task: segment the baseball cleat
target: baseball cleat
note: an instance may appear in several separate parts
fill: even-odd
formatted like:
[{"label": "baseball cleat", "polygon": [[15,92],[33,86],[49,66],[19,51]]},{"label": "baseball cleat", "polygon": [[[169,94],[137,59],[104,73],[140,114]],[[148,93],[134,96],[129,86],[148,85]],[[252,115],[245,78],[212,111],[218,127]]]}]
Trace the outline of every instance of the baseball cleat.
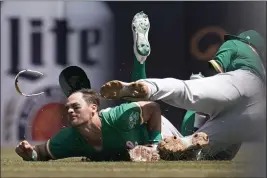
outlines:
[{"label": "baseball cleat", "polygon": [[130,99],[134,100],[141,99],[145,99],[147,98],[149,94],[149,89],[147,85],[142,82],[134,82],[128,83],[116,80],[115,80],[108,82],[101,87],[100,92],[101,96],[107,99]]},{"label": "baseball cleat", "polygon": [[173,136],[165,138],[158,144],[158,148],[159,154],[162,160],[192,160],[197,159],[197,155],[196,155],[199,151],[200,149],[209,144],[208,134],[201,132],[186,137],[179,137]]},{"label": "baseball cleat", "polygon": [[141,11],[135,15],[132,21],[132,28],[134,44],[133,49],[134,47],[134,53],[138,61],[142,64],[143,64],[146,59],[150,54],[151,50],[150,45],[148,39],[148,35],[150,27],[150,23],[147,15]]}]

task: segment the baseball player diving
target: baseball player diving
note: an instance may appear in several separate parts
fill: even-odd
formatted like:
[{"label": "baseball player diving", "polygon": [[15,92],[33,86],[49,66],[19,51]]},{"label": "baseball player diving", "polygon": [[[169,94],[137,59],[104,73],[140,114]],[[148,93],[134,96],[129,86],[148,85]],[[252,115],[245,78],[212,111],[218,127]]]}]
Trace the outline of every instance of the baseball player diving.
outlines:
[{"label": "baseball player diving", "polygon": [[[100,102],[100,97],[98,93],[90,89],[86,88],[75,91],[68,96],[66,103],[66,108],[71,127],[63,128],[53,137],[48,140],[43,144],[33,146],[25,140],[19,143],[15,150],[18,155],[25,161],[44,161],[60,159],[71,157],[86,157],[93,161],[156,161],[162,159],[182,159],[181,153],[190,152],[194,154],[187,154],[191,159],[195,159],[195,151],[207,145],[209,141],[206,133],[198,132],[187,137],[183,137],[173,125],[165,118],[161,115],[161,111],[159,105],[152,101],[139,101],[121,104],[115,107],[99,110]],[[145,78],[145,61],[150,52],[150,47],[148,41],[149,21],[147,16],[142,12],[135,15],[132,23],[132,27],[134,39],[134,52],[135,56],[132,77],[133,81]],[[171,157],[168,153],[169,149],[177,153]],[[117,89],[117,82],[115,86],[112,85],[111,91]]]},{"label": "baseball player diving", "polygon": [[[181,80],[173,78],[163,78],[165,79],[150,78],[138,80],[130,83],[114,80],[103,85],[100,92],[102,96],[108,99],[120,99],[122,98],[130,100],[152,101],[161,100],[166,103],[179,108],[193,111],[204,117],[204,121],[195,133],[204,133],[208,135],[210,144],[201,150],[200,154],[202,159],[222,159],[220,153],[225,153],[227,159],[232,159],[236,154],[241,144],[248,139],[256,137],[260,137],[260,131],[264,125],[266,104],[265,89],[265,82],[266,78],[265,69],[265,57],[264,59],[265,42],[263,38],[260,34],[253,30],[249,30],[242,33],[237,36],[231,35],[225,35],[225,40],[218,50],[215,56],[209,62],[218,73],[209,77],[202,77],[192,80]],[[139,37],[140,43],[136,43],[137,45],[136,50],[149,50],[149,43],[147,39],[147,32],[145,38]],[[166,143],[172,146],[168,149],[168,153],[175,153],[180,144],[174,144],[172,139]],[[148,28],[142,24],[137,30],[145,32]],[[145,58],[137,56],[137,59],[142,63]],[[179,136],[175,141],[180,140],[184,138]]]}]

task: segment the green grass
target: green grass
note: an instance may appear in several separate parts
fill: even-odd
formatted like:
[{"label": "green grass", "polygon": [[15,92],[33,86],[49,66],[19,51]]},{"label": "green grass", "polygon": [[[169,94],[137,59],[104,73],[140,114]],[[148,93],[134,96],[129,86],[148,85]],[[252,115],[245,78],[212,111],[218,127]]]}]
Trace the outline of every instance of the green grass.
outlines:
[{"label": "green grass", "polygon": [[118,162],[80,162],[81,158],[75,158],[44,162],[26,162],[16,155],[13,150],[2,149],[1,158],[1,177],[229,177],[244,176],[243,169],[244,161],[215,161],[185,162],[170,162],[144,163]]}]

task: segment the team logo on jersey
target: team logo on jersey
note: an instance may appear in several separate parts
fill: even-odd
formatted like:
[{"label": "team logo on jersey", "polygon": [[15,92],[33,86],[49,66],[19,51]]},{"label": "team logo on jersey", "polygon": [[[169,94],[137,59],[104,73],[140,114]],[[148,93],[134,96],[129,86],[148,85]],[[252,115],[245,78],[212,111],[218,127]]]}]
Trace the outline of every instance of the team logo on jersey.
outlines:
[{"label": "team logo on jersey", "polygon": [[135,127],[138,123],[139,113],[137,112],[132,112],[129,117],[129,129],[131,129]]}]

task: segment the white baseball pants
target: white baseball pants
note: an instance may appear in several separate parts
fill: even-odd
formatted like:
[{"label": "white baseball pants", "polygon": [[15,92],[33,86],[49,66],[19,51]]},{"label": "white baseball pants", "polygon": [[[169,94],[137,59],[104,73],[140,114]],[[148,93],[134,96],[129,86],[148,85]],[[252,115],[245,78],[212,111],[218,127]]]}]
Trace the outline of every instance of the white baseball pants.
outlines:
[{"label": "white baseball pants", "polygon": [[249,71],[243,70],[237,70],[235,71],[218,74],[214,76],[205,78],[185,81],[173,78],[157,79],[145,79],[139,80],[147,83],[151,91],[149,99],[152,100],[161,100],[166,103],[176,107],[191,110],[209,115],[210,118],[197,132],[205,132],[209,137],[210,143],[208,151],[213,155],[224,150],[225,150],[235,144],[242,142],[250,136],[257,135],[257,131],[260,131],[265,124],[265,109],[266,111],[265,87],[264,83],[255,75]]}]

